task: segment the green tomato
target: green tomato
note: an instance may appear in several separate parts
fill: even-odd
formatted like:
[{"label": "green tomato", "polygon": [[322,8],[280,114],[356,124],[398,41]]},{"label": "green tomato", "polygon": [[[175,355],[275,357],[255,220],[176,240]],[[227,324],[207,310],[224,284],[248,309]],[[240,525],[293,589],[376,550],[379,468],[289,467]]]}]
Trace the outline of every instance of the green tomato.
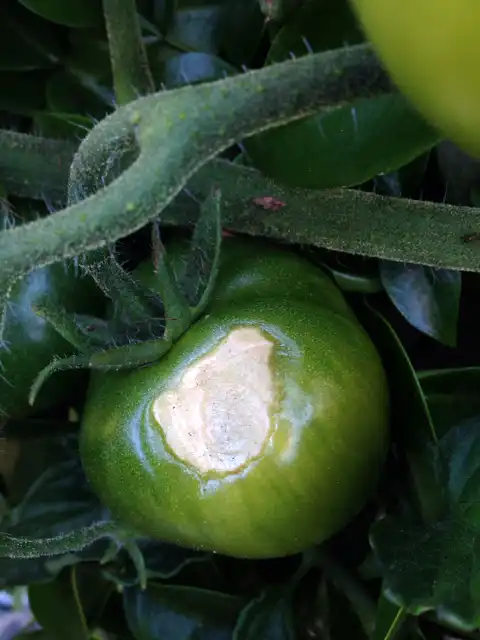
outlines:
[{"label": "green tomato", "polygon": [[28,403],[28,394],[37,374],[57,356],[71,355],[75,350],[67,341],[63,339],[48,322],[37,315],[32,307],[46,299],[51,303],[57,303],[72,312],[85,313],[93,313],[101,309],[101,296],[100,291],[91,279],[80,275],[72,263],[58,263],[53,265],[34,270],[14,285],[9,298],[5,319],[3,341],[0,350],[1,375],[0,380],[0,414],[6,417],[17,418],[23,417],[32,412],[49,408],[65,398],[71,385],[71,374],[57,376],[43,387],[32,409]]},{"label": "green tomato", "polygon": [[477,66],[480,52],[480,40],[478,34],[478,25],[480,21],[480,3],[476,0],[351,0],[366,33],[396,84],[427,119],[447,136],[474,156],[480,157],[480,85]]},{"label": "green tomato", "polygon": [[[263,558],[291,555],[325,539],[340,529],[362,508],[376,485],[388,445],[388,393],[385,375],[378,354],[339,291],[322,271],[292,253],[258,244],[225,243],[218,285],[207,313],[189,329],[159,362],[133,371],[95,372],[85,407],[80,434],[80,450],[86,474],[99,497],[118,519],[143,535],[186,546],[238,557]],[[144,265],[137,273],[147,275],[150,269]]]}]

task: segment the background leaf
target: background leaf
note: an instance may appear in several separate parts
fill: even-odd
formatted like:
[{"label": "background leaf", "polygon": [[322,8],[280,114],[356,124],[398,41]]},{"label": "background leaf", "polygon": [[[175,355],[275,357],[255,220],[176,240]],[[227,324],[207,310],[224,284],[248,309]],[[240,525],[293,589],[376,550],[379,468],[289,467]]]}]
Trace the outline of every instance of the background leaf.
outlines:
[{"label": "background leaf", "polygon": [[480,367],[465,367],[467,368],[424,371],[418,373],[418,377],[430,411],[437,434],[441,437],[451,428],[469,419],[480,415],[480,397],[479,393],[480,383]]},{"label": "background leaf", "polygon": [[385,289],[390,298],[397,308],[408,321],[420,331],[445,344],[452,347],[456,345],[458,319],[462,277],[460,272],[443,269],[435,269],[421,265],[405,264],[382,260],[380,266],[380,275]]},{"label": "background leaf", "polygon": [[220,58],[208,53],[196,52],[190,52],[171,57],[163,63],[163,69],[158,69],[155,75],[155,79],[161,77],[163,82],[167,88],[173,88],[189,84],[213,81],[237,73],[236,69],[224,61]]},{"label": "background leaf", "polygon": [[9,70],[24,71],[45,68],[49,68],[58,63],[62,53],[61,47],[51,24],[25,9],[17,2],[9,0],[3,0],[0,10],[0,70]]},{"label": "background leaf", "polygon": [[22,4],[33,12],[50,21],[63,25],[73,27],[86,27],[98,25],[102,23],[102,11],[101,0],[69,0],[66,2],[63,0],[19,0]]},{"label": "background leaf", "polygon": [[70,640],[89,640],[89,633],[87,623],[78,596],[78,591],[75,568],[69,568],[53,582],[43,584],[31,585],[28,592],[31,609],[36,619],[53,640],[63,640],[67,635]]},{"label": "background leaf", "polygon": [[[274,179],[289,186],[320,189],[360,184],[383,172],[391,171],[407,163],[435,144],[439,137],[399,93],[362,100],[334,112],[314,115],[279,128],[256,135],[244,142],[249,160],[254,166]],[[294,56],[302,56],[362,41],[363,37],[347,0],[309,0],[300,6],[292,18],[279,32],[273,42],[266,63],[280,62]]]},{"label": "background leaf", "polygon": [[480,570],[479,543],[480,521],[480,485],[477,480],[480,475],[480,441],[478,437],[479,421],[477,417],[451,430],[443,437],[438,446],[430,450],[436,472],[436,478],[443,491],[443,508],[439,518],[428,526],[413,518],[388,516],[374,525],[372,531],[372,545],[385,569],[385,589],[389,597],[415,615],[434,609],[439,619],[464,629],[474,629],[480,626],[480,591],[478,587],[478,577]]},{"label": "background leaf", "polygon": [[124,603],[128,624],[136,640],[207,640],[230,640],[236,619],[244,603],[243,599],[224,594],[190,587],[154,584],[149,586],[145,592],[135,588],[127,588],[124,593]]},{"label": "background leaf", "polygon": [[294,640],[294,633],[291,622],[291,617],[290,603],[284,598],[279,590],[273,589],[271,591],[265,592],[260,596],[248,604],[242,612],[240,616],[233,636],[233,640],[257,640],[257,638],[262,638],[262,640]]}]

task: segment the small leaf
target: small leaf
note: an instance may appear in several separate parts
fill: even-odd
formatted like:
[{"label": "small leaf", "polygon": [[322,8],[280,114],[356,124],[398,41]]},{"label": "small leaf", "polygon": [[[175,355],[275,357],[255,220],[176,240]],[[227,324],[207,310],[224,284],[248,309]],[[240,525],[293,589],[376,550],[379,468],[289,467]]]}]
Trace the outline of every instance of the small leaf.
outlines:
[{"label": "small leaf", "polygon": [[36,314],[44,319],[55,328],[55,329],[64,339],[75,347],[78,351],[89,351],[92,346],[92,342],[88,339],[87,334],[80,329],[75,321],[74,316],[54,302],[50,302],[49,300],[43,299],[39,304],[35,304],[32,308]]},{"label": "small leaf", "polygon": [[230,640],[237,616],[244,605],[243,599],[221,593],[190,587],[156,584],[148,587],[147,591],[142,591],[135,587],[124,589],[124,607],[129,627],[136,640],[172,640]]},{"label": "small leaf", "polygon": [[393,303],[406,319],[410,323],[420,331],[445,344],[452,347],[456,345],[458,317],[461,289],[461,272],[442,269],[436,269],[418,264],[408,264],[383,260],[380,264],[380,275],[386,291]]},{"label": "small leaf", "polygon": [[28,592],[30,606],[37,621],[48,634],[52,640],[63,640],[67,634],[70,640],[89,640],[90,635],[84,613],[78,597],[78,591],[76,569],[72,566],[52,582],[42,584],[30,585]]},{"label": "small leaf", "polygon": [[419,520],[412,517],[401,517],[389,516],[373,525],[371,536],[372,545],[384,567],[385,594],[413,615],[419,615],[425,611],[434,610],[439,619],[464,630],[472,630],[480,626],[480,591],[478,581],[480,570],[479,544],[480,522],[480,440],[478,436],[479,416],[451,430],[442,438],[437,447],[429,448],[436,474],[436,479],[443,491],[443,509],[439,518],[427,526]]},{"label": "small leaf", "polygon": [[93,278],[104,294],[110,298],[113,304],[113,322],[117,327],[111,327],[112,337],[116,342],[130,343],[134,339],[141,339],[142,328],[148,327],[147,332],[148,337],[161,337],[164,330],[163,314],[164,310],[163,302],[156,293],[150,291],[137,282],[134,277],[121,266],[113,253],[105,254],[103,250],[88,254],[82,264],[82,268]]},{"label": "small leaf", "polygon": [[261,596],[253,600],[245,607],[240,616],[232,638],[232,640],[256,640],[260,638],[263,640],[294,640],[294,634],[291,622],[291,611],[289,601],[283,598],[281,594],[276,590],[264,592]]},{"label": "small leaf", "polygon": [[66,2],[63,0],[19,0],[23,5],[35,13],[46,19],[59,24],[71,27],[83,27],[96,26],[102,24],[102,13],[101,0],[69,0]]},{"label": "small leaf", "polygon": [[375,628],[373,633],[372,640],[395,640],[398,636],[407,618],[407,614],[405,610],[388,600],[382,593],[379,598],[377,608],[377,612],[375,624]]},{"label": "small leaf", "polygon": [[[157,579],[166,580],[170,579],[178,574],[189,565],[197,563],[206,563],[211,561],[209,555],[204,553],[169,544],[146,539],[136,540],[137,545],[143,556],[147,580]],[[139,585],[139,575],[130,555],[128,553],[124,563],[119,555],[116,563],[104,569],[104,573],[115,583],[124,587],[131,587]]]},{"label": "small leaf", "polygon": [[178,281],[180,289],[184,292],[191,307],[194,319],[200,314],[207,305],[211,297],[218,273],[222,238],[221,211],[221,191],[216,190],[206,199],[202,205],[199,218],[195,227],[185,269]]},{"label": "small leaf", "polygon": [[436,431],[439,436],[443,436],[450,428],[459,424],[464,421],[480,414],[480,367],[468,367],[466,368],[435,370],[418,372],[418,377],[429,408]]},{"label": "small leaf", "polygon": [[113,105],[113,96],[100,91],[93,91],[96,85],[92,82],[89,87],[80,82],[78,77],[67,71],[61,70],[53,74],[50,78],[46,86],[46,97],[48,110],[52,112],[67,113],[86,116],[90,118],[94,118],[99,120],[105,117],[112,111]]},{"label": "small leaf", "polygon": [[69,139],[76,141],[85,137],[88,132],[92,129],[95,123],[94,119],[76,114],[66,113],[54,113],[43,111],[33,113],[33,134],[47,138],[60,139],[64,140]]},{"label": "small leaf", "polygon": [[[426,520],[433,518],[437,511],[438,503],[437,487],[429,459],[425,459],[425,447],[437,441],[437,437],[420,384],[407,354],[394,330],[382,314],[373,307],[371,303],[365,303],[366,314],[360,311],[363,320],[381,355],[389,382],[391,403],[391,426],[393,439],[400,449],[400,454],[406,457],[411,478],[411,486],[417,505]],[[399,484],[399,490],[403,490],[403,486]]]},{"label": "small leaf", "polygon": [[49,556],[60,556],[84,550],[102,537],[111,536],[117,533],[118,527],[112,522],[108,513],[91,490],[86,479],[75,447],[63,461],[46,469],[30,488],[20,503],[9,510],[1,520],[0,543],[0,558],[33,559]]},{"label": "small leaf", "polygon": [[37,398],[42,388],[50,377],[55,373],[62,371],[66,371],[78,369],[87,369],[90,361],[88,356],[78,356],[74,355],[63,358],[56,358],[37,374],[30,389],[28,399],[30,406],[34,406]]},{"label": "small leaf", "polygon": [[155,222],[152,226],[153,261],[156,281],[156,288],[163,303],[165,316],[165,326],[164,339],[169,342],[173,343],[191,325],[191,314],[187,299],[177,284],[176,278],[167,258],[165,249],[160,239],[159,227]]}]

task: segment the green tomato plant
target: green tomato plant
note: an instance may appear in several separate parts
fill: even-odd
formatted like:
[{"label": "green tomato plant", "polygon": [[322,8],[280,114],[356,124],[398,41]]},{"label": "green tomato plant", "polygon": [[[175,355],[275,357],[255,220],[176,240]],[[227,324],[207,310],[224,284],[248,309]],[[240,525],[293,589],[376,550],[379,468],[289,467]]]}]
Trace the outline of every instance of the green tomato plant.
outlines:
[{"label": "green tomato plant", "polygon": [[[40,628],[31,637],[128,640],[271,640],[478,637],[480,602],[477,586],[480,347],[477,328],[479,273],[478,163],[441,138],[443,134],[476,155],[475,19],[479,10],[465,2],[380,3],[375,0],[220,0],[196,3],[140,0],[8,0],[0,5],[0,211],[4,219],[0,236],[0,398],[2,441],[0,452],[0,589],[27,589],[30,608]],[[34,212],[23,224],[9,227],[10,213]]]}]

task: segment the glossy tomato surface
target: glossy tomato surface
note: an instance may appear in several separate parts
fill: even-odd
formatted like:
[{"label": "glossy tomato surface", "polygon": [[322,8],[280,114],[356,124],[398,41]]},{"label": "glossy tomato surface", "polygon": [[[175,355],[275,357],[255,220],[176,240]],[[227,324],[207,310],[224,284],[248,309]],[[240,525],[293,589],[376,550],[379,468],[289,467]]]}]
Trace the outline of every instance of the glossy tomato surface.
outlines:
[{"label": "glossy tomato surface", "polygon": [[61,357],[74,353],[74,348],[65,340],[42,318],[35,314],[34,306],[46,299],[50,305],[57,303],[71,312],[86,313],[94,313],[103,307],[103,298],[92,280],[81,275],[73,263],[60,263],[34,270],[15,284],[11,292],[6,314],[3,341],[0,350],[1,373],[0,382],[0,415],[12,417],[22,417],[33,410],[37,411],[52,406],[60,401],[68,391],[69,384],[72,380],[71,374],[56,376],[42,388],[33,408],[28,405],[28,394],[37,374],[57,356]]},{"label": "glossy tomato surface", "polygon": [[[322,272],[298,257],[272,250],[268,261],[259,254],[242,263],[241,250],[228,271],[223,261],[216,298],[208,310],[158,363],[135,370],[115,373],[95,372],[85,408],[80,437],[80,450],[87,476],[102,501],[119,519],[142,534],[192,548],[209,550],[237,557],[266,558],[292,554],[325,539],[345,525],[364,505],[376,485],[388,444],[388,390],[383,368],[374,346],[349,309],[341,294]],[[296,262],[298,269],[287,290],[277,285],[284,266]],[[234,296],[234,284],[242,271],[246,282],[251,275],[253,284],[249,296],[242,284]],[[316,285],[316,297],[303,292],[301,264],[307,281]],[[244,340],[241,350],[231,346],[239,336]],[[195,370],[203,372],[197,380],[192,375]],[[320,274],[315,282],[312,268]]]},{"label": "glossy tomato surface", "polygon": [[351,0],[365,31],[395,82],[425,117],[448,137],[476,157],[480,157],[480,75],[478,69],[480,54],[480,40],[478,36],[478,25],[480,21],[480,3],[476,0]]}]

